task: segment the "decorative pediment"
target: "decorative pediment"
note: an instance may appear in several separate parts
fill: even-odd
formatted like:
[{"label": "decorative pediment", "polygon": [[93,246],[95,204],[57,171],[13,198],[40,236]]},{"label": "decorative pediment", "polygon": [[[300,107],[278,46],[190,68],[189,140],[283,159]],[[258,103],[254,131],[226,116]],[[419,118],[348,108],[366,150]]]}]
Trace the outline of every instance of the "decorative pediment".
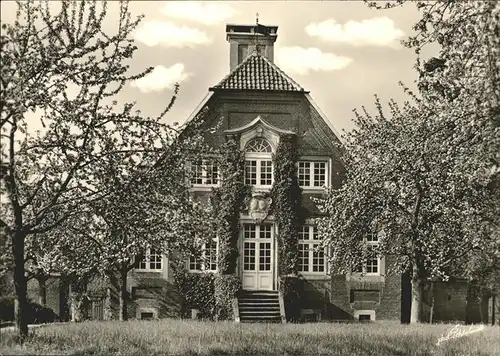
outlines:
[{"label": "decorative pediment", "polygon": [[237,128],[225,130],[224,133],[228,136],[240,136],[240,149],[244,150],[248,142],[255,138],[265,138],[271,145],[273,149],[273,153],[275,151],[279,142],[279,137],[284,134],[289,135],[295,135],[296,133],[292,131],[280,129],[270,124],[265,121],[258,115],[256,118],[246,125]]}]

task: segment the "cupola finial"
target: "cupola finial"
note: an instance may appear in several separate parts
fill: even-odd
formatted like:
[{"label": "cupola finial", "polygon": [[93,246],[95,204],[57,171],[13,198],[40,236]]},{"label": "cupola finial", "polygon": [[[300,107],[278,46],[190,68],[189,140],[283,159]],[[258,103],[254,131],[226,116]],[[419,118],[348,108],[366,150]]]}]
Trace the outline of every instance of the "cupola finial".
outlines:
[{"label": "cupola finial", "polygon": [[258,42],[259,23],[259,13],[256,13],[256,26],[254,31],[255,41],[255,53],[258,55],[260,55],[260,50]]}]

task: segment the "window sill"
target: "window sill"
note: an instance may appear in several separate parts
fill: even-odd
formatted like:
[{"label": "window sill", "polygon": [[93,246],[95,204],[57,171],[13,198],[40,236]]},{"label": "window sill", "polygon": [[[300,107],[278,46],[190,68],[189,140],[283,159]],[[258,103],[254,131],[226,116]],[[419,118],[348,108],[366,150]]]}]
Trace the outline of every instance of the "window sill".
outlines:
[{"label": "window sill", "polygon": [[308,192],[314,192],[323,193],[327,191],[328,187],[324,186],[318,187],[304,186],[300,186],[301,189]]},{"label": "window sill", "polygon": [[188,270],[188,273],[215,273],[218,271],[216,270]]},{"label": "window sill", "polygon": [[328,275],[327,276],[326,272],[299,272],[299,274],[307,280],[328,280],[332,277]]},{"label": "window sill", "polygon": [[346,275],[346,280],[349,281],[354,281],[375,282],[381,282],[385,281],[385,276],[380,274],[366,274],[362,275],[361,273],[352,273]]},{"label": "window sill", "polygon": [[164,270],[160,269],[133,269],[133,272],[144,273],[160,273]]},{"label": "window sill", "polygon": [[221,186],[219,185],[194,185],[189,188],[189,189],[193,191],[211,191],[213,187],[214,188],[217,188]]}]

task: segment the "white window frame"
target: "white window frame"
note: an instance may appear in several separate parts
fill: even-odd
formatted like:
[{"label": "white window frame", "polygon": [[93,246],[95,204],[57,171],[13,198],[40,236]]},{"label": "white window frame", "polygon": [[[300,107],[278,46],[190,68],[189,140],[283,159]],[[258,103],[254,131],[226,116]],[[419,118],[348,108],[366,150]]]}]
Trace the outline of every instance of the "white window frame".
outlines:
[{"label": "white window frame", "polygon": [[[272,157],[271,153],[246,153],[245,157],[244,178],[244,183],[258,188],[271,188],[274,181],[274,162],[272,161]],[[262,164],[260,163],[269,161],[271,164],[271,184],[261,184],[262,180],[261,175],[262,171],[261,168]],[[246,162],[249,161],[256,161],[256,184],[250,184],[247,179],[247,173]]]},{"label": "white window frame", "polygon": [[[315,264],[314,263],[315,255],[317,251],[316,247],[321,244],[321,240],[317,238],[318,230],[317,226],[313,225],[304,225],[300,227],[302,232],[299,232],[299,238],[298,242],[299,246],[299,255],[301,250],[301,245],[305,245],[308,249],[307,254],[307,261],[308,271],[302,271],[302,265],[299,261],[299,273],[305,275],[327,275],[327,270],[328,266],[327,259],[327,248],[325,247],[323,251],[323,271],[314,271]],[[303,232],[305,227],[307,230],[306,234],[307,239],[303,239],[304,236]]]},{"label": "white window frame", "polygon": [[[213,260],[211,255],[209,261],[207,258],[207,245],[205,244],[202,245],[201,257],[197,258],[193,256],[189,257],[186,263],[188,271],[192,273],[210,272],[214,273],[218,271],[217,265],[219,256],[219,248],[218,239],[216,238],[211,240],[215,243],[215,260]],[[201,268],[197,269],[190,268],[192,267],[193,259],[195,264],[199,264]],[[215,269],[211,268],[214,263],[215,265]],[[206,268],[208,264],[209,268]]]},{"label": "white window frame", "polygon": [[[377,272],[367,272],[367,265],[366,261],[363,261],[361,265],[361,271],[360,273],[357,269],[355,273],[356,274],[370,276],[379,276],[383,273],[381,273],[382,262],[382,258],[381,256],[377,256]],[[364,249],[368,249],[370,248],[377,247],[379,244],[379,235],[377,234],[371,234],[370,237],[376,237],[376,239],[370,239],[366,237],[364,237],[362,242],[363,246]]]},{"label": "white window frame", "polygon": [[[240,226],[241,250],[241,267],[243,272],[272,272],[274,267],[273,246],[274,233],[272,224],[261,222],[263,223],[256,223],[253,221],[243,221]],[[260,269],[261,265],[260,258],[262,257],[260,254],[260,243],[271,243],[270,256],[269,265],[269,269]],[[245,243],[252,243],[256,244],[253,249],[255,251],[254,260],[254,269],[249,269],[245,268]],[[248,227],[253,228],[253,237],[246,236],[246,233],[250,231],[246,229]],[[263,265],[267,265],[266,261]]]},{"label": "white window frame", "polygon": [[[297,176],[298,182],[300,187],[307,190],[320,190],[324,188],[330,186],[330,159],[326,158],[300,158],[297,163]],[[314,179],[315,174],[314,173],[315,164],[320,163],[325,164],[325,179],[323,185],[314,185],[315,180]],[[309,185],[301,185],[299,177],[299,170],[301,164],[309,164]]]},{"label": "white window frame", "polygon": [[[196,162],[190,162],[189,167],[190,172],[189,181],[193,187],[215,187],[220,186],[221,176],[218,163],[216,159],[206,158],[208,159],[202,159],[200,164]],[[207,169],[208,165],[212,167],[212,173],[214,168],[216,168],[216,179],[217,183],[206,183],[214,178],[208,177],[207,174],[210,171]],[[197,177],[196,167],[201,167],[201,177]],[[196,179],[201,179],[203,183],[195,183],[192,181]]]},{"label": "white window frame", "polygon": [[[152,254],[151,251],[157,250],[155,249],[148,248],[145,252],[141,261],[136,261],[138,267],[134,268],[134,271],[143,272],[162,272],[164,264],[163,259],[163,255],[160,253],[156,253]],[[151,260],[151,256],[160,257],[159,264],[160,262],[160,268],[151,268],[151,263],[158,263],[158,261],[152,262]],[[144,268],[141,267],[141,264],[145,264]]]}]

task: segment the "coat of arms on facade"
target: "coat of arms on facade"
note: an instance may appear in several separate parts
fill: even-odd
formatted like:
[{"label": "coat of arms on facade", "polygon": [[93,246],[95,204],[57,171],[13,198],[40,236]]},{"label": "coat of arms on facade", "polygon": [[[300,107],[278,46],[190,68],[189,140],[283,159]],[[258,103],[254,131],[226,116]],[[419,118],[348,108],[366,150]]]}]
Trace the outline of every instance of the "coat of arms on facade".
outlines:
[{"label": "coat of arms on facade", "polygon": [[270,197],[266,197],[261,193],[253,193],[251,198],[248,203],[248,213],[253,220],[257,223],[261,223],[268,215],[269,210],[272,200]]}]

